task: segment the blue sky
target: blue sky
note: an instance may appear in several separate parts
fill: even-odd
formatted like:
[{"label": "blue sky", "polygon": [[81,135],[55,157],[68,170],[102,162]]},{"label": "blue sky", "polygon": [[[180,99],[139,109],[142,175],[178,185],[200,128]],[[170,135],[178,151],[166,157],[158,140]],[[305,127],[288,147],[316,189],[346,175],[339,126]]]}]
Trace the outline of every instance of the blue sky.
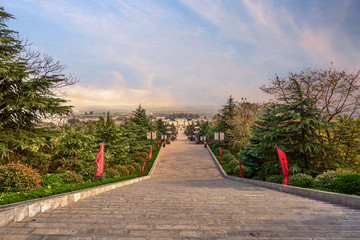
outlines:
[{"label": "blue sky", "polygon": [[50,55],[68,66],[68,71],[79,79],[79,83],[66,89],[67,95],[77,109],[90,109],[96,106],[106,106],[110,108],[136,106],[141,102],[144,107],[151,107],[223,105],[230,94],[237,99],[244,97],[253,102],[263,102],[270,98],[258,88],[269,83],[269,79],[276,73],[284,77],[289,72],[299,71],[307,67],[329,67],[331,62],[334,67],[354,70],[360,68],[360,1],[344,1],[340,0],[308,1],[198,0],[123,0],[108,0],[104,1],[88,0],[3,0],[0,5],[4,6],[6,11],[14,15],[17,19],[7,23],[11,28],[19,32],[32,43],[33,49]]}]

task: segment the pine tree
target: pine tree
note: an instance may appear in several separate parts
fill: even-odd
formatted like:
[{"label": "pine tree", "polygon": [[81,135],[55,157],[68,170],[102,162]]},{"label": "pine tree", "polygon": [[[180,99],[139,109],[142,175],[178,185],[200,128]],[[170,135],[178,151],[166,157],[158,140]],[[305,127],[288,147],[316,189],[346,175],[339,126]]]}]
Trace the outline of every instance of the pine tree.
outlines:
[{"label": "pine tree", "polygon": [[331,166],[323,166],[325,156],[323,155],[324,151],[327,147],[327,138],[323,135],[324,131],[330,129],[331,125],[321,116],[321,112],[316,108],[314,99],[305,97],[301,88],[296,80],[292,79],[292,83],[289,87],[289,95],[282,98],[282,104],[272,104],[266,107],[263,114],[258,121],[255,121],[251,128],[251,135],[248,139],[249,143],[241,153],[243,159],[244,165],[251,167],[259,174],[270,174],[279,170],[279,166],[275,149],[276,144],[285,151],[288,157],[289,165],[294,169],[305,171],[314,170],[321,171]]},{"label": "pine tree", "polygon": [[40,127],[41,120],[49,115],[65,115],[71,113],[71,106],[64,105],[67,101],[56,95],[58,89],[64,86],[70,85],[76,82],[72,77],[67,77],[62,73],[65,67],[48,56],[41,56],[39,53],[31,52],[26,45],[20,40],[19,34],[15,31],[9,29],[5,22],[13,18],[13,16],[5,12],[4,8],[0,8],[0,117],[0,161],[23,160],[32,165],[31,158],[39,157],[43,157],[39,150],[42,146],[47,145],[46,138],[42,137],[38,134],[43,132]]},{"label": "pine tree", "polygon": [[127,160],[129,151],[130,149],[129,140],[126,135],[126,134],[122,128],[117,126],[114,120],[110,117],[110,113],[108,111],[106,120],[101,117],[98,121],[95,136],[98,143],[105,141],[105,147],[106,165],[111,166],[121,164]]}]

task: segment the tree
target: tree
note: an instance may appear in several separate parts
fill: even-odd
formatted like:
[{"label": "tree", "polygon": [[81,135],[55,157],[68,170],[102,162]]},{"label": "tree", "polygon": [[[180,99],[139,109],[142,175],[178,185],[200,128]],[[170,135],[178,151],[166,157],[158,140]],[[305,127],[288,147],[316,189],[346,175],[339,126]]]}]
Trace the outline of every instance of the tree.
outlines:
[{"label": "tree", "polygon": [[345,114],[351,117],[355,114],[359,114],[360,100],[360,70],[352,72],[348,72],[346,69],[342,70],[338,70],[335,68],[330,67],[327,69],[321,69],[309,68],[305,69],[299,73],[289,73],[288,77],[282,78],[277,75],[271,80],[270,86],[262,86],[261,89],[266,93],[274,95],[276,99],[286,99],[286,95],[291,94],[291,88],[292,80],[296,80],[303,92],[305,98],[312,98],[315,102],[315,107],[321,111],[327,122],[331,122],[336,116],[345,115]]},{"label": "tree", "polygon": [[163,120],[162,119],[158,119],[158,121],[157,119],[155,123],[156,127],[156,131],[160,134],[166,134],[166,126]]},{"label": "tree", "polygon": [[316,102],[315,99],[304,96],[301,86],[295,79],[291,79],[290,83],[287,88],[288,95],[281,98],[281,103],[271,104],[265,107],[263,115],[251,126],[251,135],[248,139],[249,143],[244,150],[240,152],[243,158],[244,165],[251,167],[260,174],[267,174],[274,173],[279,170],[278,160],[275,151],[275,144],[287,152],[289,163],[293,171],[300,170],[304,172],[312,170],[321,171],[333,167],[333,162],[326,155],[327,139],[323,133],[327,130],[329,130],[331,126],[322,115],[322,112],[315,107]]},{"label": "tree", "polygon": [[339,167],[350,168],[358,172],[360,171],[360,155],[359,151],[360,147],[360,116],[356,119],[350,118],[347,116],[339,116],[334,123],[335,127],[333,133],[333,143],[332,147],[333,151],[333,158],[337,159],[339,163]]},{"label": "tree", "polygon": [[[77,80],[70,76],[66,76],[62,73],[66,67],[48,56],[38,53],[30,51],[27,44],[20,40],[18,32],[8,29],[5,22],[14,17],[10,14],[6,13],[3,8],[0,8],[0,31],[1,35],[0,42],[0,137],[0,149],[3,162],[5,157],[9,161],[12,159],[21,160],[25,156],[31,154],[39,155],[34,149],[38,150],[40,145],[46,145],[46,142],[42,143],[39,142],[39,136],[35,133],[40,132],[39,127],[41,120],[49,115],[68,115],[71,111],[71,106],[64,105],[68,102],[59,96],[59,91],[62,87],[74,84]],[[37,144],[36,148],[32,148],[33,144]]]},{"label": "tree", "polygon": [[150,125],[149,123],[149,119],[146,114],[146,109],[142,108],[141,104],[139,104],[138,108],[134,111],[133,112],[133,117],[131,119],[133,122],[140,126],[142,126],[146,128],[147,129],[149,129]]},{"label": "tree", "polygon": [[106,163],[109,166],[117,165],[125,162],[128,156],[130,149],[129,139],[127,139],[126,134],[123,129],[118,127],[115,122],[110,116],[109,111],[107,114],[106,121],[104,118],[100,117],[97,123],[96,133],[95,131],[96,141],[99,143],[105,140],[105,156],[107,156]]},{"label": "tree", "polygon": [[229,125],[233,126],[233,128],[228,130],[227,129],[228,145],[229,150],[233,152],[237,152],[241,149],[243,149],[243,147],[247,142],[247,138],[250,134],[250,126],[253,122],[260,114],[260,105],[258,104],[248,102],[244,100],[242,102],[238,103],[236,109],[235,114],[233,118],[229,120]]}]

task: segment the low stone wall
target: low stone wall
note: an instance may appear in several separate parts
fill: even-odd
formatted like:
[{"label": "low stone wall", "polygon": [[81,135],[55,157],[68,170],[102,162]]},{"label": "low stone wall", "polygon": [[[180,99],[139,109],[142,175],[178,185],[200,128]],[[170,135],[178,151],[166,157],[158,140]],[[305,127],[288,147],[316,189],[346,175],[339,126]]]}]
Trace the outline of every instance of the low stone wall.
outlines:
[{"label": "low stone wall", "polygon": [[242,182],[259,186],[279,191],[297,195],[306,197],[318,200],[324,201],[335,204],[339,204],[351,208],[360,209],[360,197],[343,194],[329,192],[309,189],[291,186],[262,181],[254,180],[250,179],[231,176],[228,176],[226,172],[225,172],[215,156],[209,146],[207,147],[217,167],[223,176],[224,178],[239,182]]},{"label": "low stone wall", "polygon": [[42,198],[36,199],[0,206],[0,226],[5,226],[10,223],[14,221],[20,221],[28,217],[33,217],[42,212],[43,212],[61,207],[74,203],[80,200],[85,198],[94,196],[101,193],[138,182],[145,180],[150,178],[154,171],[158,163],[158,156],[154,162],[152,167],[148,175],[141,177],[122,181],[75,191],[73,192],[60,194]]}]

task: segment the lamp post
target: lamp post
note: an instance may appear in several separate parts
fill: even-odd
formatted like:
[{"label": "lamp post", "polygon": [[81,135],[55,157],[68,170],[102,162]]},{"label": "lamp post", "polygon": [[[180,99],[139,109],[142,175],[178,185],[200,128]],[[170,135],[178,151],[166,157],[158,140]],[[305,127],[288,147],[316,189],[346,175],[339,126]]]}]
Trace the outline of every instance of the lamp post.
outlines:
[{"label": "lamp post", "polygon": [[195,135],[195,143],[198,144],[199,142],[200,128],[201,127],[197,126],[193,129],[195,129],[194,133]]}]

